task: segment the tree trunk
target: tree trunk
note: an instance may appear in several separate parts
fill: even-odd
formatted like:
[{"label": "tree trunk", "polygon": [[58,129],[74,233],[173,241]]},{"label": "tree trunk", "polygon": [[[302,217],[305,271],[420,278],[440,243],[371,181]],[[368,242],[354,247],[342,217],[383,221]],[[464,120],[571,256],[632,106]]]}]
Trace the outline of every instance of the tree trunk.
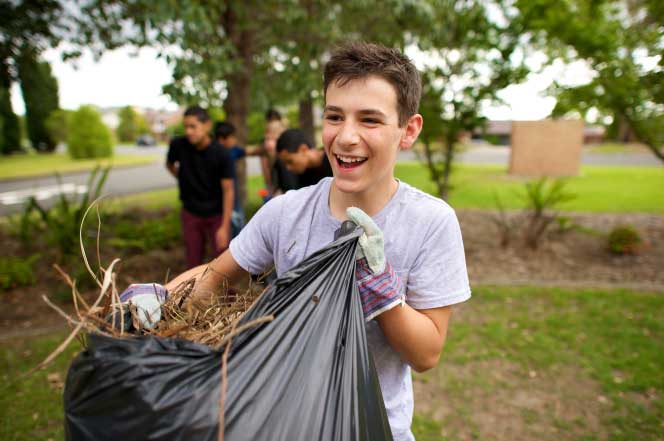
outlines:
[{"label": "tree trunk", "polygon": [[313,100],[309,92],[306,97],[299,101],[299,119],[300,129],[304,131],[309,140],[313,143],[314,147],[316,144],[316,137],[314,121],[314,113]]},{"label": "tree trunk", "polygon": [[441,198],[444,191],[439,170],[435,161],[434,160],[430,142],[429,140],[424,140],[425,154],[427,162],[427,165],[429,169],[431,178],[437,186],[438,194]]},{"label": "tree trunk", "polygon": [[[223,26],[228,37],[234,45],[241,67],[226,78],[228,95],[223,105],[227,120],[235,126],[237,139],[240,145],[247,145],[248,133],[247,119],[250,105],[251,79],[254,69],[254,37],[253,30],[239,27],[235,13],[230,4],[223,16]],[[247,182],[246,163],[245,159],[239,159],[236,164],[237,185],[240,203],[244,209],[246,205],[247,197]]]},{"label": "tree trunk", "polygon": [[449,182],[453,164],[455,151],[456,136],[453,137],[447,136],[444,141],[445,143],[445,149],[443,173],[443,178],[441,199],[447,200],[450,188]]},{"label": "tree trunk", "polygon": [[11,103],[11,86],[12,80],[9,71],[9,67],[4,55],[0,55],[0,118],[2,121],[2,127],[0,143],[0,154],[8,154],[14,151],[20,150],[21,144],[21,139],[19,122],[18,118],[14,112]]}]

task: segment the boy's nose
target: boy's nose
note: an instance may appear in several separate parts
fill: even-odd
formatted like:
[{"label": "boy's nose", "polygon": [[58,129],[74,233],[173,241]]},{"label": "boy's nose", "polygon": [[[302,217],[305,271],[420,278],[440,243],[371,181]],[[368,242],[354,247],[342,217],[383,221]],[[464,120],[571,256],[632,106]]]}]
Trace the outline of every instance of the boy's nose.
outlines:
[{"label": "boy's nose", "polygon": [[354,123],[350,122],[345,122],[340,128],[337,137],[337,142],[339,146],[344,147],[349,146],[353,146],[359,143],[360,139],[359,134],[356,127]]}]

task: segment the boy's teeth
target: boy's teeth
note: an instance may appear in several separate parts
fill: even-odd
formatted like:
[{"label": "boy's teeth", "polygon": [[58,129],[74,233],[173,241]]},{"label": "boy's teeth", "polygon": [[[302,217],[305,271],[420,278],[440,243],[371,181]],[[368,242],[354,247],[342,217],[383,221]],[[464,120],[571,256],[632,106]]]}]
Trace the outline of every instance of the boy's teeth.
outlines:
[{"label": "boy's teeth", "polygon": [[366,158],[349,157],[345,156],[337,155],[337,158],[341,160],[342,162],[346,162],[350,163],[363,161]]}]

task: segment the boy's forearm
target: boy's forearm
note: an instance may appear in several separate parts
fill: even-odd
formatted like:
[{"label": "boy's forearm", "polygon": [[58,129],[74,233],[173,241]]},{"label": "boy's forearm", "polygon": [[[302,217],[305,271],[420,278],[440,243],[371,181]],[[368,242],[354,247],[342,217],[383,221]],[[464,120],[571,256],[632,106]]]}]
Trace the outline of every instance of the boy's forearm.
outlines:
[{"label": "boy's forearm", "polygon": [[401,356],[407,362],[418,372],[423,372],[436,366],[440,357],[446,336],[451,307],[438,308],[430,310],[424,313],[413,308],[406,304],[402,307],[396,307],[379,315],[376,319],[388,342]]}]

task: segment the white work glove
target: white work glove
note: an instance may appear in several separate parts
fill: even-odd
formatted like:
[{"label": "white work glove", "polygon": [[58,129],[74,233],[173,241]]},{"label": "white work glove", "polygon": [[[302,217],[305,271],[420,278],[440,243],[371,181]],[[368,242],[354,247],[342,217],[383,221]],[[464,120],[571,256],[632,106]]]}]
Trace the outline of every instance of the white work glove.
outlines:
[{"label": "white work glove", "polygon": [[133,304],[136,308],[139,321],[142,328],[150,330],[154,328],[161,318],[161,306],[166,300],[168,295],[167,291],[162,285],[155,283],[146,283],[144,284],[131,284],[124,292],[120,294],[120,302],[128,304]]},{"label": "white work glove", "polygon": [[359,239],[359,246],[357,254],[358,259],[365,257],[370,268],[375,274],[381,273],[385,271],[386,262],[384,252],[384,241],[382,232],[368,214],[356,207],[349,207],[346,211],[348,218],[364,229],[364,233]]},{"label": "white work glove", "polygon": [[346,212],[349,218],[365,231],[358,240],[359,246],[356,253],[357,258],[355,274],[362,303],[364,316],[367,322],[381,314],[399,305],[403,306],[405,301],[403,285],[401,279],[394,271],[385,258],[383,233],[371,218],[359,208],[349,207]]}]

